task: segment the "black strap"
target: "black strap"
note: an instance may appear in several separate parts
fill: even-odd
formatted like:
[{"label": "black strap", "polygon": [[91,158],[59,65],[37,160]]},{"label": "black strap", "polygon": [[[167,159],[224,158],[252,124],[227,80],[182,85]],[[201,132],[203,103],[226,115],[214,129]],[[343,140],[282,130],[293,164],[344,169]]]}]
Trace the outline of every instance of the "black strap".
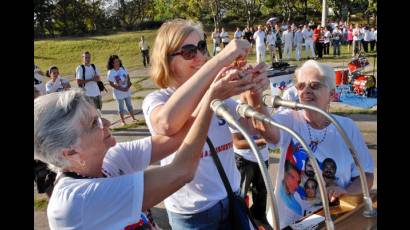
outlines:
[{"label": "black strap", "polygon": [[208,136],[206,140],[211,152],[211,155],[217,168],[217,169],[227,191],[228,197],[233,197],[234,194],[229,182],[222,165],[215,149],[211,140],[210,140]]},{"label": "black strap", "polygon": [[[234,202],[235,197],[232,189],[229,182],[222,165],[215,149],[211,140],[210,140],[208,136],[206,140],[211,152],[211,155],[217,168],[217,169],[226,189],[230,203],[231,208],[233,207],[231,202]],[[255,229],[258,229],[256,224],[251,216],[251,214],[248,208],[245,209],[245,210],[249,219],[251,223]],[[232,214],[232,209],[230,212],[231,216]]]},{"label": "black strap", "polygon": [[[83,72],[83,80],[85,80],[85,67],[82,63],[81,65]],[[96,68],[94,64],[91,64],[92,67],[94,71],[94,74],[96,74]]]}]

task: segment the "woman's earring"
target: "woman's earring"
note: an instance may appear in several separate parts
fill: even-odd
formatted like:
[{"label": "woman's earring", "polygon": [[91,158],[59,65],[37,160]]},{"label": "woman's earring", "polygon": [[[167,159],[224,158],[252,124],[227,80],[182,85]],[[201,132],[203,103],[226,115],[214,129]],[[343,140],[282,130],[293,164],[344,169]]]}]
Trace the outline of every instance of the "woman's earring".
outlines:
[{"label": "woman's earring", "polygon": [[86,164],[84,160],[80,160],[80,164],[83,168],[87,165]]}]

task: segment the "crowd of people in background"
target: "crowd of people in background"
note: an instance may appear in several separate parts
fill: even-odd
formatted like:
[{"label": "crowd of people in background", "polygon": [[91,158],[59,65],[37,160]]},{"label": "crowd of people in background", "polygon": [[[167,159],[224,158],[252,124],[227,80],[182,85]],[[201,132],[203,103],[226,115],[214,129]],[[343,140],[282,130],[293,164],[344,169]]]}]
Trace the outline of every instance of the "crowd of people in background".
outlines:
[{"label": "crowd of people in background", "polygon": [[[265,54],[267,50],[271,62],[275,62],[292,59],[292,50],[296,50],[294,60],[298,61],[302,60],[303,45],[305,48],[305,53],[306,59],[321,59],[325,56],[341,57],[340,49],[341,45],[347,45],[348,52],[351,52],[353,57],[361,53],[367,53],[375,51],[377,40],[377,28],[368,25],[354,24],[348,24],[342,21],[338,22],[330,22],[325,26],[317,25],[312,20],[307,24],[296,25],[296,23],[268,23],[265,25],[257,25],[256,31],[253,26],[248,26],[243,29],[237,27],[233,35],[233,39],[246,39],[251,43],[252,49],[255,48],[257,64],[266,61]],[[223,27],[221,31],[216,27],[212,33],[213,49],[212,55],[218,54],[225,45],[224,41],[229,40],[229,35]]]}]

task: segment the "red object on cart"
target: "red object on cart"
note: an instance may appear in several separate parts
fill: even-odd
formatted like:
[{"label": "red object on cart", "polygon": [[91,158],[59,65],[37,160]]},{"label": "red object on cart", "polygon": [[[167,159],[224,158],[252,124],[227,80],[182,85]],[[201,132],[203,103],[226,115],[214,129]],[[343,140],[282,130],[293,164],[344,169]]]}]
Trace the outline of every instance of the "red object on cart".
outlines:
[{"label": "red object on cart", "polygon": [[361,95],[365,95],[367,96],[366,90],[377,87],[376,86],[376,82],[374,76],[370,75],[359,75],[353,80],[352,84],[354,93]]},{"label": "red object on cart", "polygon": [[348,68],[351,74],[353,74],[357,73],[357,72],[362,70],[367,66],[369,65],[369,61],[364,57],[361,57],[357,58],[353,58],[351,62],[348,63]]}]

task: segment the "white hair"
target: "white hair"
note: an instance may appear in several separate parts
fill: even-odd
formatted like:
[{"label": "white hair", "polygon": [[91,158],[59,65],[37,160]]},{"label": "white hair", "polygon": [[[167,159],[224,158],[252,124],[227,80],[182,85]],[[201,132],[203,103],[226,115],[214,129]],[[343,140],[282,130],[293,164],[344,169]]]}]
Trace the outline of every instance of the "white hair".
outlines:
[{"label": "white hair", "polygon": [[336,85],[335,80],[335,72],[333,68],[329,65],[320,63],[314,60],[309,60],[305,62],[304,62],[301,67],[300,67],[295,70],[295,76],[297,81],[297,77],[306,69],[309,68],[313,68],[317,70],[323,78],[323,80],[327,87],[331,90],[335,89]]},{"label": "white hair", "polygon": [[93,107],[89,100],[81,89],[74,89],[72,90],[53,93],[39,97],[34,100],[34,157],[49,164],[50,169],[57,171],[66,168],[70,166],[69,162],[65,159],[61,153],[62,148],[68,148],[79,143],[83,128],[90,119],[92,115]]}]

